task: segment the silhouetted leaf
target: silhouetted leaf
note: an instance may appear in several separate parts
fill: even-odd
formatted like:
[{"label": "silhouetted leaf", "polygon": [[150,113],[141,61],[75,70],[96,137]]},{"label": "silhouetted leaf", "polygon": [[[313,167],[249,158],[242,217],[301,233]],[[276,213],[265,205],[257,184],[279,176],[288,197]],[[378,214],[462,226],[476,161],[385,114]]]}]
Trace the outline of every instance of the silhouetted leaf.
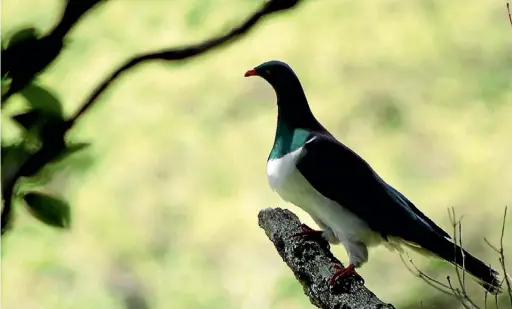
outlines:
[{"label": "silhouetted leaf", "polygon": [[66,147],[52,162],[52,163],[63,160],[68,157],[75,153],[84,149],[85,148],[90,146],[90,143],[77,143],[75,144],[71,144],[66,146]]},{"label": "silhouetted leaf", "polygon": [[2,185],[7,184],[10,180],[20,168],[21,166],[31,153],[21,144],[20,144],[6,146],[4,145],[1,146],[1,175]]},{"label": "silhouetted leaf", "polygon": [[29,212],[36,218],[48,225],[60,228],[70,228],[70,208],[67,202],[52,196],[39,192],[30,192],[25,194],[23,198],[27,204]]},{"label": "silhouetted leaf", "polygon": [[39,35],[39,34],[36,28],[32,27],[27,27],[29,28],[24,28],[19,30],[13,34],[9,36],[8,37],[8,42],[7,47],[11,46],[18,43],[31,39],[36,39]]},{"label": "silhouetted leaf", "polygon": [[29,102],[33,109],[42,111],[44,114],[51,115],[60,119],[63,119],[62,105],[58,98],[48,90],[34,83],[31,83],[24,88],[21,93]]},{"label": "silhouetted leaf", "polygon": [[53,138],[44,139],[42,146],[38,151],[33,154],[23,167],[23,172],[22,170],[21,176],[25,176],[29,177],[35,175],[48,164],[49,164],[53,161],[58,157],[65,147],[65,142],[61,136],[57,136]]},{"label": "silhouetted leaf", "polygon": [[30,110],[28,112],[16,115],[12,117],[14,121],[15,121],[21,125],[21,126],[27,130],[29,130],[33,127],[39,122],[40,123],[44,120],[44,115],[41,111],[37,110]]},{"label": "silhouetted leaf", "polygon": [[18,152],[20,152],[22,148],[23,149],[22,145],[17,144],[13,145],[1,145],[1,162],[2,168],[6,162],[7,162],[9,158],[13,156],[17,156]]}]

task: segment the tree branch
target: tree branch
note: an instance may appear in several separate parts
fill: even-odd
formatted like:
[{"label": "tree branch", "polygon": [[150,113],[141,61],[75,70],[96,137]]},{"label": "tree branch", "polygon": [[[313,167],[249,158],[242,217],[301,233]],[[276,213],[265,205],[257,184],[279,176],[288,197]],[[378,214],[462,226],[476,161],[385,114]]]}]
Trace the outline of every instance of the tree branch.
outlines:
[{"label": "tree branch", "polygon": [[138,55],[130,59],[124,64],[119,67],[96,88],[70,121],[70,126],[87,111],[110,84],[121,75],[128,70],[144,62],[155,60],[172,61],[178,61],[193,57],[207,52],[217,47],[233,42],[240,37],[246,34],[265,16],[280,11],[289,10],[304,0],[268,0],[256,11],[238,26],[226,33],[208,40],[185,47],[171,48]]},{"label": "tree branch", "polygon": [[[266,0],[263,5],[238,26],[224,34],[196,44],[184,47],[171,48],[135,56],[117,69],[98,86],[81,106],[75,115],[69,119],[50,128],[42,141],[42,147],[22,164],[8,183],[2,183],[2,198],[4,202],[1,214],[1,234],[3,235],[7,230],[11,221],[12,213],[12,196],[15,190],[15,186],[20,177],[33,175],[60,153],[65,147],[65,135],[85,112],[90,109],[96,100],[111,83],[123,73],[141,63],[152,60],[179,61],[203,54],[217,47],[233,42],[240,37],[248,33],[264,16],[294,8],[304,0]],[[6,66],[10,69],[4,72],[10,72],[13,81],[8,93],[2,97],[2,104],[12,94],[24,88],[32,79],[36,75],[55,59],[62,49],[62,39],[80,17],[95,5],[105,0],[67,0],[67,5],[62,19],[50,34],[40,39],[26,41],[7,49],[2,55],[5,64],[2,68],[2,75]],[[34,58],[32,50],[41,50],[43,54]]]},{"label": "tree branch", "polygon": [[57,58],[64,46],[64,39],[69,31],[79,20],[85,13],[104,0],[67,0],[66,6],[60,20],[50,33],[40,38],[34,37],[16,44],[9,46],[2,54],[3,65],[2,70],[2,76],[9,73],[12,80],[9,90],[2,97],[1,104],[3,105],[11,95],[23,89],[42,71]]},{"label": "tree branch", "polygon": [[261,211],[258,216],[259,225],[273,243],[279,254],[293,272],[297,280],[302,284],[305,293],[313,304],[319,308],[326,309],[394,309],[393,305],[384,303],[372,292],[365,287],[362,278],[352,276],[340,280],[333,286],[329,286],[329,279],[334,271],[332,267],[334,263],[341,264],[330,251],[330,247],[327,242],[323,243],[291,237],[295,233],[301,232],[301,223],[297,216],[288,210],[267,208]]}]

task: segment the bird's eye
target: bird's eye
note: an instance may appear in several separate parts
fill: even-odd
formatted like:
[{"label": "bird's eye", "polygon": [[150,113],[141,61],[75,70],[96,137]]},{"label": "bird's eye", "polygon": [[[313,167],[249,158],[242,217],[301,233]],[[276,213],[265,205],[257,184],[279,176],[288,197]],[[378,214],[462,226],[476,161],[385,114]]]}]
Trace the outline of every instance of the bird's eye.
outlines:
[{"label": "bird's eye", "polygon": [[266,75],[270,75],[271,74],[270,70],[266,69],[265,72]]}]

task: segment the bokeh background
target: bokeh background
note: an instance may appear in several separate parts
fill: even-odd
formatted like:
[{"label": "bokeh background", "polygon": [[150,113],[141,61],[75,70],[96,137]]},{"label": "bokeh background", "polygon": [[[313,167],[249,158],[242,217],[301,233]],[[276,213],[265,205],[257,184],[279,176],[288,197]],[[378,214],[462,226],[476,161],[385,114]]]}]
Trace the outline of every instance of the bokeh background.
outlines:
[{"label": "bokeh background", "polygon": [[[499,268],[497,257],[483,242],[484,236],[497,244],[504,207],[512,201],[512,27],[509,23],[504,1],[446,0],[376,1],[328,0],[310,1],[292,11],[265,19],[251,34],[236,43],[188,61],[173,63],[156,62],[137,67],[116,82],[72,131],[69,139],[93,143],[86,155],[78,156],[47,185],[72,203],[72,228],[68,231],[53,230],[30,217],[25,209],[17,206],[15,227],[2,241],[2,308],[187,308],[259,309],[274,308],[313,308],[301,288],[256,223],[259,209],[274,206],[289,208],[314,227],[310,218],[296,207],[284,203],[266,185],[266,159],[273,140],[276,118],[275,95],[263,79],[243,79],[243,72],[265,61],[276,58],[288,62],[300,77],[313,110],[319,120],[341,140],[368,160],[383,177],[406,195],[441,226],[450,231],[447,209],[452,206],[463,218],[463,239],[468,250]],[[260,1],[210,0],[110,1],[93,9],[72,31],[65,51],[38,80],[59,95],[67,114],[71,114],[102,79],[125,60],[139,52],[200,41],[232,27],[260,5]],[[425,308],[458,308],[457,301],[433,289],[407,271],[398,255],[377,247],[370,252],[370,262],[359,271],[372,291],[398,308],[416,308],[422,303]],[[2,36],[30,24],[45,32],[59,19],[64,2],[59,0],[2,1]],[[413,255],[417,266],[441,279],[453,274],[451,265]],[[15,135],[17,129],[3,116],[2,136]],[[509,218],[506,247],[512,262],[512,222]],[[470,284],[469,293],[477,299],[484,297],[481,289]],[[336,246],[335,255],[346,262],[344,249]],[[14,96],[12,106],[25,104],[20,96]]]}]

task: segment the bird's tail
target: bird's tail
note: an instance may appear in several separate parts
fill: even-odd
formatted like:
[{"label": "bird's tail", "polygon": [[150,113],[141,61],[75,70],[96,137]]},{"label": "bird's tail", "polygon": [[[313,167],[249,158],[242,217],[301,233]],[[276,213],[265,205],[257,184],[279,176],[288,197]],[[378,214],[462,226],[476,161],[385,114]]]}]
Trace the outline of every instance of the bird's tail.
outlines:
[{"label": "bird's tail", "polygon": [[[491,294],[501,293],[499,276],[498,272],[493,269],[445,237],[438,236],[436,237],[429,237],[431,241],[422,242],[422,247],[433,253],[443,259],[463,269],[473,276],[474,276],[478,283]],[[438,238],[434,240],[431,238]]]}]

